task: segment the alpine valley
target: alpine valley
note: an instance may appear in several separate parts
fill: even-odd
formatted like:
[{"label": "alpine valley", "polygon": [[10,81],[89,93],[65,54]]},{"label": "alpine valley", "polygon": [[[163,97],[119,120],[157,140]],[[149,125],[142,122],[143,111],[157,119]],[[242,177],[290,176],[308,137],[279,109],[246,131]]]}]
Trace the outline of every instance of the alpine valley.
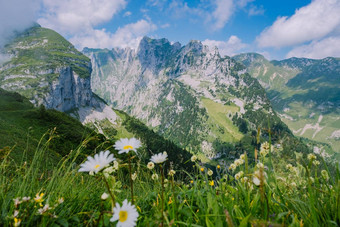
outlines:
[{"label": "alpine valley", "polygon": [[268,96],[272,103],[274,110],[277,111],[281,119],[286,123],[296,136],[303,137],[320,142],[319,144],[314,147],[314,152],[321,153],[325,155],[333,153],[327,144],[332,147],[339,159],[340,152],[340,59],[330,57],[319,60],[302,58],[294,58],[278,61],[269,61],[259,54],[253,53],[236,55],[234,58],[245,65],[249,74],[258,79],[262,86],[266,89]]},{"label": "alpine valley", "polygon": [[[273,108],[266,92],[256,78],[247,73],[248,69],[242,64],[227,56],[221,57],[217,48],[210,49],[198,41],[192,41],[184,46],[178,43],[171,44],[167,39],[153,39],[145,37],[141,40],[138,49],[93,49],[85,48],[82,53],[76,50],[72,45],[56,32],[36,25],[17,35],[14,39],[5,46],[2,53],[7,55],[10,60],[1,65],[0,72],[0,88],[18,93],[42,110],[29,110],[40,114],[45,112],[42,106],[64,112],[80,121],[90,129],[104,135],[106,139],[137,136],[147,145],[145,149],[146,153],[153,153],[166,150],[173,154],[172,159],[179,164],[189,153],[197,154],[202,161],[214,164],[214,160],[232,160],[247,151],[250,157],[254,157],[254,151],[264,141],[271,141],[274,148],[291,155],[296,151],[309,152],[316,144],[310,141],[303,141],[295,137]],[[22,109],[11,109],[6,111],[24,111]],[[4,128],[11,129],[18,127],[11,125]],[[11,113],[7,112],[7,117],[14,117]],[[12,118],[11,122],[20,122]]]},{"label": "alpine valley", "polygon": [[167,39],[153,39],[145,37],[141,40],[137,50],[128,49],[94,49],[84,48],[83,53],[90,57],[93,68],[91,80],[92,88],[95,93],[115,108],[125,111],[139,119],[164,137],[173,141],[178,145],[200,156],[201,160],[207,161],[213,159],[220,158],[235,159],[237,153],[249,152],[252,154],[259,142],[271,140],[275,147],[291,154],[294,150],[307,151],[307,147],[292,134],[273,109],[265,91],[257,80],[248,74],[244,65],[229,57],[221,57],[217,48],[210,49],[198,41],[192,41],[183,47],[180,43],[171,44]]}]

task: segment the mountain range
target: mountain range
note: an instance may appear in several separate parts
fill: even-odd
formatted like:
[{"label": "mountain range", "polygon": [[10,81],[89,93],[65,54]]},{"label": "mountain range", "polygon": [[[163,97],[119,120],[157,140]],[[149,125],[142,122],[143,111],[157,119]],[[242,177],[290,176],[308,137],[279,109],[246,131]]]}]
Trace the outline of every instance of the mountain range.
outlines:
[{"label": "mountain range", "polygon": [[211,49],[198,41],[192,41],[183,46],[179,43],[171,43],[166,39],[155,39],[144,37],[136,50],[115,48],[111,50],[105,49],[93,49],[85,48],[82,52],[91,59],[93,68],[91,80],[92,88],[95,93],[115,108],[120,109],[139,119],[164,137],[200,156],[202,160],[209,160],[223,157],[231,160],[243,152],[253,153],[258,144],[257,137],[258,130],[262,132],[261,142],[272,139],[273,144],[284,149],[288,153],[300,146],[302,151],[307,149],[302,143],[295,138],[273,109],[265,91],[258,81],[247,73],[244,65],[229,57],[222,57],[217,48]]},{"label": "mountain range", "polygon": [[[293,58],[281,61],[269,61],[259,54],[244,54],[232,57],[221,56],[217,48],[210,48],[199,41],[192,41],[183,46],[179,43],[171,43],[166,39],[153,39],[145,36],[140,42],[138,49],[94,49],[86,48],[81,52],[56,32],[37,25],[19,34],[0,51],[11,59],[0,65],[0,88],[19,93],[42,111],[46,108],[64,112],[83,123],[88,129],[104,135],[106,139],[114,141],[119,138],[137,136],[146,144],[145,153],[154,153],[169,149],[174,163],[190,158],[190,153],[197,154],[202,161],[209,162],[220,159],[230,161],[246,151],[252,158],[262,142],[271,141],[273,147],[293,156],[295,151],[308,152],[312,149],[317,153],[332,155],[332,150],[326,143],[330,144],[335,151],[339,141],[337,125],[339,106],[339,91],[336,86],[339,79],[339,59],[329,58],[318,60]],[[320,139],[326,129],[332,133]],[[318,141],[304,140],[295,136],[301,136]],[[304,123],[303,129],[295,127]],[[317,122],[305,123],[316,118]],[[324,126],[325,121],[331,125]]]},{"label": "mountain range", "polygon": [[[232,58],[244,64],[248,73],[259,80],[261,84],[266,90],[275,111],[277,111],[282,120],[286,123],[295,135],[317,141],[322,143],[329,144],[338,154],[340,150],[340,59],[330,57],[318,60],[314,59],[300,58],[292,58],[279,61],[270,61],[261,55],[256,53],[239,54]],[[314,149],[317,154],[331,150],[324,146],[316,146]]]},{"label": "mountain range", "polygon": [[[74,46],[53,30],[47,29],[37,25],[19,34],[1,50],[1,54],[7,55],[9,60],[0,65],[0,130],[1,134],[0,143],[1,147],[8,146],[14,149],[14,158],[20,160],[20,155],[24,150],[33,152],[39,145],[39,140],[48,129],[53,129],[57,134],[54,145],[50,147],[51,154],[57,161],[60,156],[67,155],[70,150],[75,149],[81,144],[83,140],[87,141],[88,137],[98,137],[99,141],[92,146],[88,146],[86,154],[95,153],[99,149],[109,149],[116,140],[126,137],[138,137],[144,145],[139,154],[142,160],[149,159],[150,155],[167,150],[172,165],[176,166],[190,159],[190,153],[158,135],[138,120],[118,110],[113,109],[105,103],[102,99],[92,92],[91,85],[91,60],[75,49]],[[192,165],[182,164],[177,168],[185,168],[190,171]]]}]

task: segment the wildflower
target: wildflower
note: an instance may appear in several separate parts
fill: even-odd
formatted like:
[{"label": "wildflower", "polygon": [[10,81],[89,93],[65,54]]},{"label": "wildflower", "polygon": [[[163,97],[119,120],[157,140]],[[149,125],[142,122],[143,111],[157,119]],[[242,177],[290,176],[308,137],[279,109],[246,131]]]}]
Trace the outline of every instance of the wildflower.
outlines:
[{"label": "wildflower", "polygon": [[155,165],[154,164],[153,162],[150,162],[147,164],[147,168],[151,170],[153,169]]},{"label": "wildflower", "polygon": [[267,142],[265,142],[261,144],[260,150],[265,150],[263,151],[269,152],[270,144]]},{"label": "wildflower", "polygon": [[263,178],[267,176],[266,172],[265,172],[262,170],[258,170],[254,172],[253,177],[253,183],[258,186],[260,185],[260,181],[261,177]]},{"label": "wildflower", "polygon": [[110,196],[108,194],[104,192],[101,196],[102,201],[103,200],[105,200]]},{"label": "wildflower", "polygon": [[168,184],[168,179],[164,179],[164,187],[167,187],[168,186],[167,182]]},{"label": "wildflower", "polygon": [[321,173],[322,177],[327,181],[329,180],[329,176],[327,171],[326,170],[322,170]]},{"label": "wildflower", "polygon": [[203,172],[204,170],[203,166],[202,168],[201,166],[200,171]]},{"label": "wildflower", "polygon": [[242,172],[244,171],[241,171],[235,175],[235,179],[238,180],[242,177],[244,173]]},{"label": "wildflower", "polygon": [[316,159],[316,156],[314,154],[310,153],[309,155],[308,153],[307,159],[310,161],[312,161]]},{"label": "wildflower", "polygon": [[170,170],[169,173],[170,176],[174,176],[176,172],[175,170]]},{"label": "wildflower", "polygon": [[245,162],[244,161],[243,159],[239,159],[235,160],[234,164],[237,166],[241,165]]},{"label": "wildflower", "polygon": [[21,222],[21,219],[14,218],[14,226],[19,226]]},{"label": "wildflower", "polygon": [[242,183],[246,183],[248,180],[248,178],[247,177],[243,177],[241,180]]},{"label": "wildflower", "polygon": [[230,165],[229,170],[230,170],[234,171],[237,167],[234,163]]},{"label": "wildflower", "polygon": [[137,172],[136,172],[132,174],[131,178],[134,182],[137,178]]},{"label": "wildflower", "polygon": [[161,153],[157,154],[156,154],[151,157],[151,161],[157,164],[158,164],[162,163],[166,161],[168,156],[166,152]]},{"label": "wildflower", "polygon": [[154,175],[153,173],[151,177],[152,179],[153,180],[157,180],[158,178],[158,174],[154,173]]},{"label": "wildflower", "polygon": [[128,139],[129,138],[124,138],[117,141],[114,146],[116,150],[119,150],[118,154],[127,153],[131,150],[133,150],[135,153],[137,148],[141,147],[141,143],[138,139],[134,138]]},{"label": "wildflower", "polygon": [[58,203],[60,204],[64,202],[64,198],[62,197],[58,199]]},{"label": "wildflower", "polygon": [[221,168],[220,165],[217,165],[217,169],[220,169]]},{"label": "wildflower", "polygon": [[263,165],[260,161],[256,166],[258,167],[256,168],[263,169],[264,167],[264,163]]},{"label": "wildflower", "polygon": [[195,182],[192,180],[189,182],[192,184]]},{"label": "wildflower", "polygon": [[258,178],[255,176],[253,176],[253,183],[258,186],[260,185],[260,181],[259,178]]},{"label": "wildflower", "polygon": [[212,186],[214,186],[214,181],[212,179],[210,182],[209,180],[209,185]]},{"label": "wildflower", "polygon": [[113,161],[115,160],[112,153],[111,155],[108,150],[104,151],[106,152],[102,151],[98,154],[97,153],[94,157],[88,156],[88,157],[86,162],[80,165],[82,167],[77,171],[80,172],[89,172],[93,171],[93,172],[97,173],[102,169],[107,166]]},{"label": "wildflower", "polygon": [[245,158],[245,154],[241,154],[240,157],[240,159],[244,160]]},{"label": "wildflower", "polygon": [[22,202],[26,202],[30,200],[32,198],[28,197],[23,197],[22,200]]},{"label": "wildflower", "polygon": [[213,175],[213,171],[209,169],[207,173],[210,177],[211,176]]},{"label": "wildflower", "polygon": [[197,160],[197,156],[195,155],[194,154],[191,158],[191,161],[194,162]]},{"label": "wildflower", "polygon": [[16,197],[18,198],[13,199],[15,207],[16,207],[21,203],[20,198],[21,197]]},{"label": "wildflower", "polygon": [[35,202],[39,203],[43,202],[44,198],[43,200],[44,193],[40,193],[40,196],[39,193],[37,193],[35,198],[34,199]]},{"label": "wildflower", "polygon": [[173,197],[169,197],[169,199],[168,204],[172,204],[173,203],[172,198]]},{"label": "wildflower", "polygon": [[38,213],[41,215],[48,211],[50,209],[49,204],[47,204],[42,208],[38,209]]},{"label": "wildflower", "polygon": [[113,217],[109,220],[112,222],[117,221],[118,219],[117,227],[127,227],[136,226],[137,219],[139,215],[134,205],[133,205],[125,199],[121,207],[118,202],[116,205],[113,209]]},{"label": "wildflower", "polygon": [[19,211],[18,210],[14,210],[14,212],[13,217],[17,217],[19,213]]},{"label": "wildflower", "polygon": [[313,163],[316,167],[317,166],[321,164],[320,163],[318,160],[314,160]]}]

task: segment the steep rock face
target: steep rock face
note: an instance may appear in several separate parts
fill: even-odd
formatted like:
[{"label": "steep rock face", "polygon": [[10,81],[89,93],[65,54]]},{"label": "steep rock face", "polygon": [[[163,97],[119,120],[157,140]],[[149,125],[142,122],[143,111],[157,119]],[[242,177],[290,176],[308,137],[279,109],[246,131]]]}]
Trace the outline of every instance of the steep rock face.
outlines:
[{"label": "steep rock face", "polygon": [[91,60],[85,56],[74,48],[72,44],[67,41],[57,33],[49,29],[43,28],[38,25],[27,30],[20,34],[4,47],[1,53],[7,55],[10,60],[0,65],[0,87],[6,90],[17,92],[27,98],[36,106],[43,105],[47,108],[70,113],[84,123],[99,120],[109,119],[114,124],[117,117],[115,112],[110,108],[96,96],[92,93],[91,86]]},{"label": "steep rock face", "polygon": [[[329,144],[335,152],[340,152],[340,139],[336,136],[340,129],[339,119],[340,109],[340,59],[330,57],[318,60],[314,59],[300,58],[291,58],[279,61],[269,61],[261,55],[253,53],[248,53],[234,56],[234,59],[243,63],[247,68],[247,72],[259,80],[262,85],[266,88],[268,95],[272,102],[274,108],[279,114],[282,120],[288,125],[295,135],[300,136],[320,142]],[[313,149],[318,153],[324,153],[327,157],[327,146],[321,145]],[[330,150],[329,154],[334,154]]]},{"label": "steep rock face", "polygon": [[91,64],[90,60],[77,51],[73,46],[62,37],[54,31],[36,26],[20,34],[10,43],[6,46],[2,52],[10,56],[11,60],[3,64],[0,68],[0,87],[4,89],[17,92],[29,98],[29,100],[37,106],[42,104],[49,108],[57,109],[63,112],[97,103],[93,98],[90,80],[91,68]]},{"label": "steep rock face", "polygon": [[93,66],[92,81],[91,79],[93,91],[114,107],[122,110],[142,120],[161,134],[174,141],[181,146],[196,152],[202,152],[208,158],[219,157],[225,152],[229,143],[241,143],[253,131],[259,127],[267,127],[269,118],[271,124],[284,131],[290,133],[273,111],[264,91],[258,81],[245,72],[245,67],[229,57],[222,58],[217,49],[210,49],[198,41],[192,41],[183,47],[178,43],[172,44],[165,39],[156,40],[144,37],[136,51],[129,49],[120,49],[106,50],[85,48],[83,52],[90,58]]},{"label": "steep rock face", "polygon": [[91,104],[92,94],[90,82],[90,78],[81,78],[74,72],[73,72],[71,67],[61,68],[59,75],[58,80],[52,82],[50,91],[47,96],[42,102],[47,108],[56,109],[64,112],[70,110],[84,106],[90,106]]}]

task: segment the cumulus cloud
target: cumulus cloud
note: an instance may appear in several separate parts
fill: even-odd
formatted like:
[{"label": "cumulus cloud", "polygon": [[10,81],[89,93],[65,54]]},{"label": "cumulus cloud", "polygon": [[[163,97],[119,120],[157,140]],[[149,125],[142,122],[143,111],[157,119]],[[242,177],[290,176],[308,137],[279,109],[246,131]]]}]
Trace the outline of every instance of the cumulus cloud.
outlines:
[{"label": "cumulus cloud", "polygon": [[[71,42],[79,49],[86,47],[101,48],[123,47],[122,48],[129,46],[133,48],[137,46],[141,37],[145,35],[149,32],[155,30],[156,26],[149,20],[140,20],[134,23],[128,24],[123,27],[118,28],[115,32],[108,31],[105,29],[98,29],[97,26],[109,21],[119,12],[125,8],[127,4],[127,0],[94,0],[43,0],[44,10],[38,21],[41,25],[55,30],[68,37]],[[125,17],[131,15],[131,11],[126,11],[123,16]]]},{"label": "cumulus cloud", "polygon": [[304,45],[297,47],[293,49],[287,54],[287,58],[294,57],[303,57],[308,58],[319,59],[332,56],[335,57],[340,57],[340,36],[336,37],[330,37],[323,39],[319,41],[314,41],[309,44]]},{"label": "cumulus cloud", "polygon": [[135,23],[129,24],[117,29],[118,30],[114,33],[107,32],[105,29],[97,30],[99,29],[93,29],[91,33],[87,34],[82,34],[73,36],[70,40],[76,46],[81,49],[85,47],[100,48],[108,48],[119,47],[124,48],[126,47],[137,48],[139,42],[142,37],[150,32],[155,30],[157,27],[152,23],[145,20],[140,20]]},{"label": "cumulus cloud", "polygon": [[9,40],[16,30],[19,32],[33,25],[37,15],[40,6],[38,0],[29,0],[31,1],[23,0],[12,0],[8,1],[1,1],[0,14],[0,48]]},{"label": "cumulus cloud", "polygon": [[267,28],[257,37],[257,41],[260,47],[282,47],[295,45],[322,38],[332,33],[336,28],[340,26],[340,0],[314,0],[308,5],[297,10],[296,10],[295,14],[290,17],[279,17],[273,24],[273,25]]},{"label": "cumulus cloud", "polygon": [[87,0],[43,0],[44,10],[38,22],[42,25],[58,31],[64,34],[71,35],[78,33],[82,33],[92,29],[95,26],[108,21],[113,17],[116,13],[125,8],[126,4],[126,0],[95,0],[97,1]]},{"label": "cumulus cloud", "polygon": [[234,9],[234,5],[232,0],[215,0],[216,8],[214,12],[212,13],[213,21],[214,21],[212,26],[213,30],[218,30],[224,27],[233,13]]},{"label": "cumulus cloud", "polygon": [[227,41],[223,41],[211,40],[207,39],[202,42],[203,44],[208,46],[211,48],[217,47],[218,48],[221,55],[223,56],[225,55],[232,56],[241,52],[239,51],[247,47],[247,44],[243,43],[237,36],[230,36],[230,37]]}]

